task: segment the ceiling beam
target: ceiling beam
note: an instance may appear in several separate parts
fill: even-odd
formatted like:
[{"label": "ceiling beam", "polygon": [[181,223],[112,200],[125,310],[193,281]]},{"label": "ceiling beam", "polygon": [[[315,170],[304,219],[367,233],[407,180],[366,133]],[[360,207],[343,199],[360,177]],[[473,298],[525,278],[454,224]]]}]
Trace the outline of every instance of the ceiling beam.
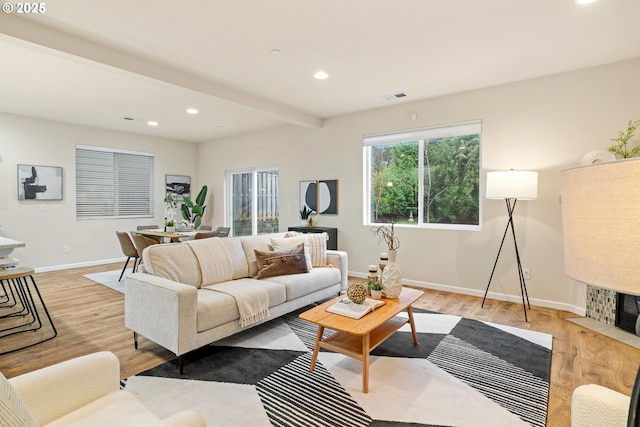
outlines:
[{"label": "ceiling beam", "polygon": [[69,55],[74,59],[101,64],[121,72],[130,73],[161,83],[180,87],[261,112],[287,123],[309,127],[322,128],[322,119],[314,116],[242,91],[224,86],[213,81],[196,76],[163,64],[129,54],[73,35],[12,14],[0,14],[0,33],[22,41]]}]

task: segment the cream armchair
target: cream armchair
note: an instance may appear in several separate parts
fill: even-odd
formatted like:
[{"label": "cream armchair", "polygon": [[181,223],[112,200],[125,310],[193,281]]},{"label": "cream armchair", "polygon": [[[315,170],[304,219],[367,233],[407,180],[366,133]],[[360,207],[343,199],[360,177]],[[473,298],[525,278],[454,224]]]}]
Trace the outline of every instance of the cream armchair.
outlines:
[{"label": "cream armchair", "polygon": [[0,374],[0,425],[77,426],[206,426],[204,419],[194,411],[186,410],[162,420],[152,413],[130,393],[120,389],[120,374],[119,361],[112,352],[99,352],[70,360],[7,380]]}]

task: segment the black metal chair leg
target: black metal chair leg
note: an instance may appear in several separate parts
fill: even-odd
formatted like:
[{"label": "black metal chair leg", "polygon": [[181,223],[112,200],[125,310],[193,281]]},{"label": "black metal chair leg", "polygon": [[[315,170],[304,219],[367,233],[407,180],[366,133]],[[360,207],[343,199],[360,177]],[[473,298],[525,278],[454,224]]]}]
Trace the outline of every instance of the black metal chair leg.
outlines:
[{"label": "black metal chair leg", "polygon": [[180,375],[183,375],[184,371],[183,370],[184,365],[183,356],[179,354],[178,359],[179,371]]},{"label": "black metal chair leg", "polygon": [[119,279],[119,281],[121,281],[124,273],[128,265],[128,263],[131,257],[128,257],[125,263],[120,276]]},{"label": "black metal chair leg", "polygon": [[138,347],[138,333],[134,331],[133,333],[134,341],[134,347],[137,351]]}]

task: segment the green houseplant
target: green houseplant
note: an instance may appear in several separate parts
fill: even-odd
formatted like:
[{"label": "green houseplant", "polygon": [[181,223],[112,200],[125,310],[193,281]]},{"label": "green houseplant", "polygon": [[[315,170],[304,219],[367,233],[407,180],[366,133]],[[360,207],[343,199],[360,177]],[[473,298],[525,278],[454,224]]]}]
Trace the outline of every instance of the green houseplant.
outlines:
[{"label": "green houseplant", "polygon": [[370,277],[365,280],[364,285],[371,293],[371,296],[375,299],[380,299],[382,295],[382,292],[383,288],[380,282],[374,277]]},{"label": "green houseplant", "polygon": [[629,120],[626,132],[620,131],[618,133],[618,137],[609,139],[617,144],[609,147],[608,151],[612,152],[618,157],[623,158],[627,158],[632,157],[640,152],[640,144],[629,150],[627,147],[628,142],[633,138],[638,127],[640,127],[640,120],[632,121],[634,120]]},{"label": "green houseplant", "polygon": [[206,197],[208,188],[205,184],[201,189],[196,198],[195,203],[187,197],[183,197],[183,202],[180,209],[184,220],[190,223],[193,223],[196,229],[200,227],[202,219],[203,214],[206,207],[204,204]]},{"label": "green houseplant", "polygon": [[305,205],[299,212],[299,216],[303,226],[311,226],[311,215],[313,211]]}]

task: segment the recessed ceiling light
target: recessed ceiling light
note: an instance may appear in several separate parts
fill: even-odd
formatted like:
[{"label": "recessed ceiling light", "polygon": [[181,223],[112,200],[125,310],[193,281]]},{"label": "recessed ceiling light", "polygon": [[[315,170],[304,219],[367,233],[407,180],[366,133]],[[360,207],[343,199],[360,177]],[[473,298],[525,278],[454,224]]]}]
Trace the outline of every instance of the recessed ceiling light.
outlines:
[{"label": "recessed ceiling light", "polygon": [[198,114],[198,109],[194,108],[187,108],[186,111],[189,114]]},{"label": "recessed ceiling light", "polygon": [[272,49],[271,52],[271,54],[276,55],[280,55],[281,53],[282,52],[278,49]]},{"label": "recessed ceiling light", "polygon": [[159,124],[158,122],[154,121],[149,121],[146,123],[150,126],[158,126]]},{"label": "recessed ceiling light", "polygon": [[582,5],[593,3],[597,1],[598,0],[575,0],[575,3]]},{"label": "recessed ceiling light", "polygon": [[323,80],[328,78],[329,76],[326,72],[322,71],[319,71],[314,74],[314,78],[319,80]]}]

